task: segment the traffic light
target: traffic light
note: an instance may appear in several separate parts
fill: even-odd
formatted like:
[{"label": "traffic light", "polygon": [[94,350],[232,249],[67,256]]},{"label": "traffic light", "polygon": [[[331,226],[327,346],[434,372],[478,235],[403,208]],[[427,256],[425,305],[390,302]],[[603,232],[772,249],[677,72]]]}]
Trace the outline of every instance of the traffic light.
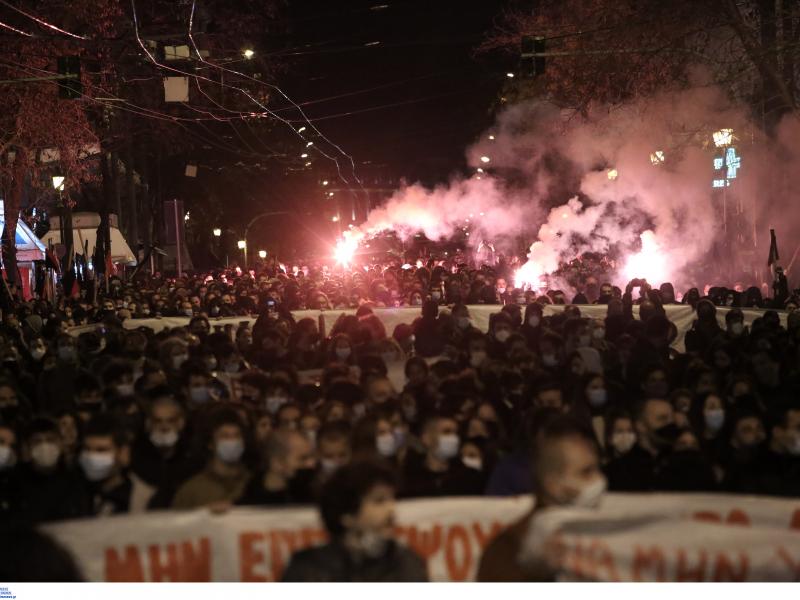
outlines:
[{"label": "traffic light", "polygon": [[59,90],[59,98],[64,99],[76,99],[82,96],[81,70],[80,59],[78,56],[64,56],[58,58],[58,74],[66,78],[58,80]]},{"label": "traffic light", "polygon": [[521,67],[520,71],[523,76],[532,77],[536,77],[544,74],[546,62],[544,56],[537,56],[535,55],[545,53],[546,49],[545,38],[542,36],[523,36],[521,43]]}]

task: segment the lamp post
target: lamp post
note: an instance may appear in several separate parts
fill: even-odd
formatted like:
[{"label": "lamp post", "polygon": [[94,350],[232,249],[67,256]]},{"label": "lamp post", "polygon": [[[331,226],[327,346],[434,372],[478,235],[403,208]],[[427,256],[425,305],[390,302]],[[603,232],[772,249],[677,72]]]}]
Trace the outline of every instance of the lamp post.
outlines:
[{"label": "lamp post", "polygon": [[264,217],[291,214],[286,211],[270,211],[255,216],[247,225],[244,230],[243,239],[238,242],[239,248],[244,251],[245,267],[247,266],[247,242],[249,230],[255,223],[257,221]]},{"label": "lamp post", "polygon": [[[65,251],[62,266],[62,283],[65,284],[64,294],[70,294],[71,290],[66,288],[71,287],[72,277],[72,265],[74,257],[73,238],[72,215],[71,206],[63,199],[63,192],[65,188],[65,177],[61,175],[56,175],[52,177],[53,188],[58,192],[59,202],[61,207],[60,230],[61,243],[64,245]],[[87,262],[88,264],[88,257],[86,257]]]}]

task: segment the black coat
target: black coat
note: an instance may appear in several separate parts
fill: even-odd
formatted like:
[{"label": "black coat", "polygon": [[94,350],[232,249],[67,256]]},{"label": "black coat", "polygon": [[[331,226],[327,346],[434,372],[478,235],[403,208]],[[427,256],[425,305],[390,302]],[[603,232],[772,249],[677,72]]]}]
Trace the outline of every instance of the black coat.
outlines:
[{"label": "black coat", "polygon": [[323,546],[299,551],[293,555],[282,579],[285,582],[428,582],[426,564],[412,551],[394,542],[390,543],[383,555],[377,558],[355,561],[348,550],[339,542],[335,541]]}]

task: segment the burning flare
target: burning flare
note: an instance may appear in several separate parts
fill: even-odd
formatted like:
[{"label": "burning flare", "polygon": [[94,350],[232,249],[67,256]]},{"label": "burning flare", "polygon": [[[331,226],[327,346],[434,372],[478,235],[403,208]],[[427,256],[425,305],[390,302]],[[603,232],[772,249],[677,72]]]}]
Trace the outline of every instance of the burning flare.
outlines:
[{"label": "burning flare", "polygon": [[640,236],[642,246],[639,252],[630,256],[627,261],[624,268],[624,275],[629,281],[635,278],[646,279],[652,285],[657,285],[668,280],[669,274],[664,253],[656,240],[654,232],[646,229]]}]

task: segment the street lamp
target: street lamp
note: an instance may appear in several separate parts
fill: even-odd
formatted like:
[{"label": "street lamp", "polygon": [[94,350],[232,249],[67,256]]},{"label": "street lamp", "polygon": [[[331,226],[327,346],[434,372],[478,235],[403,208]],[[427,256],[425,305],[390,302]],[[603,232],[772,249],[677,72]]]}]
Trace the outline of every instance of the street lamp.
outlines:
[{"label": "street lamp", "polygon": [[267,251],[265,250],[259,250],[259,258],[264,259],[267,257]]},{"label": "street lamp", "polygon": [[63,176],[52,176],[52,182],[53,188],[58,191],[64,191],[65,177]]},{"label": "street lamp", "polygon": [[249,60],[253,58],[255,54],[254,50],[249,48],[248,48],[243,51],[243,55],[245,59]]},{"label": "street lamp", "polygon": [[243,251],[244,263],[244,267],[246,271],[247,268],[247,245],[246,240],[239,240],[237,243],[238,248]]},{"label": "street lamp", "polygon": [[222,231],[220,228],[214,228],[212,234],[216,237],[221,237]]}]

